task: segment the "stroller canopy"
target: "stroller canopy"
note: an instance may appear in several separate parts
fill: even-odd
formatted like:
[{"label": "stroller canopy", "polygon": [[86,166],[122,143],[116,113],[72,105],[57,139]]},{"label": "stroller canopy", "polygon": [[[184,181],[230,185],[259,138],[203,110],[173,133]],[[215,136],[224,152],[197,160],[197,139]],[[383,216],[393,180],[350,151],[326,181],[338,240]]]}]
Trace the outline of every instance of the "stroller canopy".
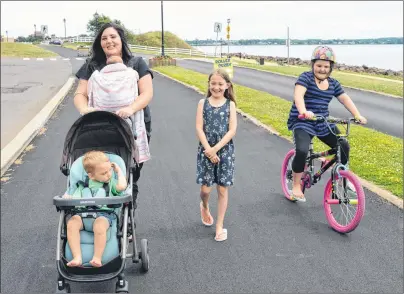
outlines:
[{"label": "stroller canopy", "polygon": [[78,158],[91,150],[98,150],[106,152],[110,152],[119,155],[125,161],[127,170],[126,173],[127,175],[135,160],[136,145],[131,128],[126,121],[114,113],[105,111],[95,111],[84,115],[76,120],[68,132],[65,139],[62,158],[60,168],[63,174],[68,175],[68,168],[69,160],[71,164]]}]

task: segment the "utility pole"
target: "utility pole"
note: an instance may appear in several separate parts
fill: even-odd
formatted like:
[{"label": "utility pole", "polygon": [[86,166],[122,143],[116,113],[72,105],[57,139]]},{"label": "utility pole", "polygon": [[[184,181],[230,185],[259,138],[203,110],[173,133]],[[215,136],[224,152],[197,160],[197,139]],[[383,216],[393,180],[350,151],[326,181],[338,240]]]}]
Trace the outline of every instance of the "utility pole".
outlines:
[{"label": "utility pole", "polygon": [[36,39],[36,24],[34,24],[34,36]]},{"label": "utility pole", "polygon": [[6,32],[7,44],[8,42],[8,31],[6,31]]},{"label": "utility pole", "polygon": [[290,49],[290,40],[289,29],[289,25],[287,28],[287,39],[286,43],[287,47],[287,62],[289,65],[289,59],[290,55],[289,57]]},{"label": "utility pole", "polygon": [[229,46],[230,40],[229,42],[230,38],[230,19],[227,19],[228,26],[227,27],[227,38],[228,42],[227,40],[228,46],[228,56],[229,54]]},{"label": "utility pole", "polygon": [[222,48],[223,42],[222,38],[220,38],[220,56],[222,59]]},{"label": "utility pole", "polygon": [[64,18],[63,20],[64,24],[65,38],[66,41],[66,19]]},{"label": "utility pole", "polygon": [[162,46],[161,44],[162,50],[162,56],[165,56],[164,49],[164,29],[163,14],[163,0],[161,0],[161,17],[162,33],[162,42],[161,40],[162,44],[161,42]]},{"label": "utility pole", "polygon": [[217,45],[218,39],[218,35],[220,31],[219,29],[217,32],[216,42],[215,51],[215,58],[216,56]]}]

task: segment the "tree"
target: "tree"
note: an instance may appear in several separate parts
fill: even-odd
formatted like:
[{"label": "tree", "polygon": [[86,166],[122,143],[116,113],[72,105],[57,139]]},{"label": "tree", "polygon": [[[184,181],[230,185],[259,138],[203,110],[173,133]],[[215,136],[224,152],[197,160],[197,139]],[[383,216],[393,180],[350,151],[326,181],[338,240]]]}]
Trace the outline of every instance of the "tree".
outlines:
[{"label": "tree", "polygon": [[114,19],[112,22],[116,24],[121,27],[124,31],[126,39],[127,38],[128,39],[133,35],[134,35],[132,31],[125,27],[123,23],[119,20],[118,19]]},{"label": "tree", "polygon": [[91,33],[91,35],[95,36],[104,24],[112,22],[120,26],[124,30],[126,37],[130,37],[128,36],[133,33],[125,27],[121,21],[117,19],[111,20],[111,18],[102,14],[103,15],[99,15],[96,11],[94,14],[92,19],[90,19],[87,25],[87,31]]},{"label": "tree", "polygon": [[91,33],[94,37],[98,32],[99,30],[104,24],[111,22],[111,19],[108,17],[102,14],[103,15],[98,15],[97,11],[96,13],[95,12],[92,19],[90,19],[87,25],[87,31]]},{"label": "tree", "polygon": [[[27,42],[27,38],[23,36],[19,36],[16,40],[16,42]],[[2,38],[3,40],[3,35]]]},{"label": "tree", "polygon": [[123,24],[120,20],[114,19],[113,22],[118,25],[125,29],[124,25]]}]

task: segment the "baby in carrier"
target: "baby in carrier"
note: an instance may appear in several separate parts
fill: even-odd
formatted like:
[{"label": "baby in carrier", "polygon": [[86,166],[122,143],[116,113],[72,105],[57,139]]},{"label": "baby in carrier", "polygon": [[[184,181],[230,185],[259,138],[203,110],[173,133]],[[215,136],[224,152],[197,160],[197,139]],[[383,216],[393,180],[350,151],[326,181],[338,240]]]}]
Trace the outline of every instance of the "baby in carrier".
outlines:
[{"label": "baby in carrier", "polygon": [[[107,59],[107,65],[101,71],[95,70],[88,81],[88,88],[89,106],[97,110],[109,111],[115,113],[121,109],[132,105],[138,95],[138,87],[139,73],[132,68],[125,65],[121,57],[117,56],[112,56]],[[146,127],[144,121],[144,111],[140,110],[130,117],[125,119],[131,127],[136,138],[136,144],[139,151],[137,163],[141,163],[150,159],[150,152],[147,138]]]},{"label": "baby in carrier", "polygon": [[[127,187],[127,183],[126,178],[121,169],[117,164],[110,162],[106,154],[100,151],[90,151],[85,154],[83,158],[83,166],[88,175],[88,181],[85,185],[79,184],[74,191],[69,191],[62,197],[67,198],[82,198],[91,197],[120,196]],[[102,267],[102,256],[105,249],[107,238],[106,233],[110,226],[115,215],[105,212],[97,212],[96,217],[93,223],[94,241],[94,254],[90,264],[94,267]],[[73,256],[73,259],[66,265],[72,267],[82,266],[82,257],[80,243],[80,230],[85,229],[80,213],[72,216],[67,223],[67,240]],[[96,208],[103,210],[112,210],[104,206]],[[115,172],[118,179],[113,178],[112,168]]]}]

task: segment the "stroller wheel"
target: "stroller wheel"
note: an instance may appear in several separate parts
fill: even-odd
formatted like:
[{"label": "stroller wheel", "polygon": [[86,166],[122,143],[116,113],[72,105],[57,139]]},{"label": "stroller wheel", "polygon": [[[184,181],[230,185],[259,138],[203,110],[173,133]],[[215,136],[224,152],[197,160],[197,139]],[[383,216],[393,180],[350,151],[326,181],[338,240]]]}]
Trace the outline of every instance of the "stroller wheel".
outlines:
[{"label": "stroller wheel", "polygon": [[70,284],[64,283],[64,288],[62,289],[59,288],[59,285],[56,286],[56,293],[71,293]]},{"label": "stroller wheel", "polygon": [[148,247],[148,243],[147,239],[142,239],[141,242],[140,246],[141,248],[140,256],[142,264],[142,268],[146,273],[149,269],[149,260]]},{"label": "stroller wheel", "polygon": [[118,281],[116,284],[116,288],[115,293],[129,293],[128,287],[128,283],[125,279],[124,282],[124,286],[120,286]]}]

